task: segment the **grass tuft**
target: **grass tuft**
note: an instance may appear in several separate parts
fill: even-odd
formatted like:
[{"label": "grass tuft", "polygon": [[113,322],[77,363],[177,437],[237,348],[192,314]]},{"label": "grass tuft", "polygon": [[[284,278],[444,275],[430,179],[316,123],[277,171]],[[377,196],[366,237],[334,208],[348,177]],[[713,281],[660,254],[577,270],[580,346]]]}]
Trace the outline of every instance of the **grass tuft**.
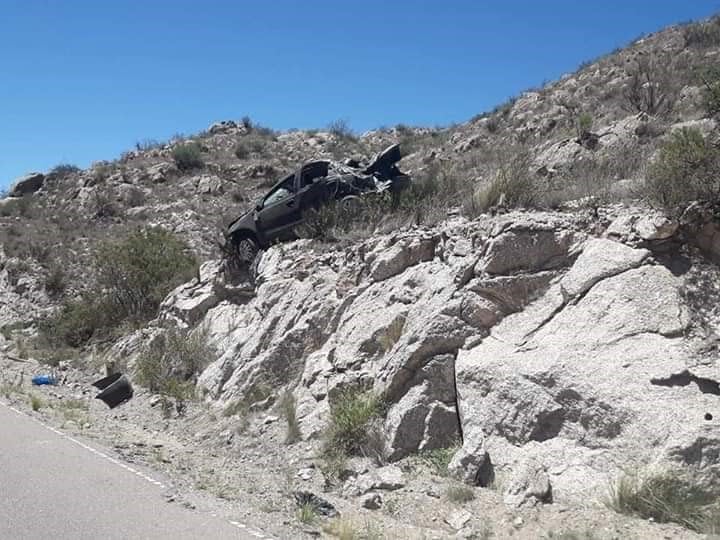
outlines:
[{"label": "grass tuft", "polygon": [[287,424],[287,429],[285,441],[285,444],[290,445],[300,440],[301,434],[297,415],[296,400],[291,391],[286,391],[283,395],[280,401],[280,405],[282,412]]},{"label": "grass tuft", "polygon": [[460,444],[457,441],[447,447],[429,450],[425,450],[420,453],[420,457],[421,461],[431,468],[437,475],[445,477],[449,475],[448,466],[454,455],[460,448]]},{"label": "grass tuft", "polygon": [[38,411],[42,408],[45,407],[45,403],[43,399],[35,394],[31,394],[29,400],[30,398],[30,404],[33,411]]},{"label": "grass tuft", "polygon": [[317,521],[318,517],[316,510],[315,505],[309,502],[308,502],[301,505],[298,509],[296,514],[299,521],[304,524],[308,525],[312,525]]},{"label": "grass tuft", "polygon": [[716,497],[696,485],[691,477],[685,471],[675,469],[645,473],[624,473],[611,487],[608,505],[619,513],[639,516],[644,519],[651,519],[661,523],[673,522],[699,532],[712,532],[720,529],[720,510]]},{"label": "grass tuft", "polygon": [[446,488],[445,493],[446,498],[451,502],[462,504],[470,501],[475,498],[475,493],[473,487],[458,483],[453,483]]}]

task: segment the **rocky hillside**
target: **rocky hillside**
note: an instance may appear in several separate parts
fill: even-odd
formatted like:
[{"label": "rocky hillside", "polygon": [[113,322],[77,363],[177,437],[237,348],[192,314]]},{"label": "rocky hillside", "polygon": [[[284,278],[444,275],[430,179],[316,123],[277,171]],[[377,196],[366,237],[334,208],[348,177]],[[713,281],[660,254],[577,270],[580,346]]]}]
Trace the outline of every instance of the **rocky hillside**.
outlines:
[{"label": "rocky hillside", "polygon": [[[346,501],[362,495],[362,506],[378,509],[389,481],[373,480],[374,467],[399,462],[405,469],[418,456],[447,456],[442,468],[477,491],[492,487],[501,505],[522,509],[561,504],[570,509],[602,504],[612,483],[628,469],[701,492],[708,513],[720,487],[720,366],[718,362],[720,226],[714,198],[720,176],[717,117],[720,108],[720,19],[661,30],[463,124],[439,130],[398,126],[356,136],[340,122],[323,131],[276,133],[246,120],[215,123],[204,133],[163,143],[143,142],[116,161],[99,163],[86,171],[64,166],[20,180],[0,203],[0,287],[2,346],[11,357],[42,356],[42,341],[33,339],[59,309],[82,302],[95,275],[97,248],[139,227],[158,226],[175,233],[202,260],[196,278],[172,290],[150,320],[125,321],[111,333],[90,335],[63,354],[79,369],[98,370],[98,360],[133,374],[153,393],[174,400],[180,416],[190,393],[228,417],[253,422],[270,413],[286,417],[290,456],[302,442],[312,451],[313,486]],[[328,234],[275,246],[259,254],[253,271],[241,278],[229,275],[218,248],[222,226],[283,174],[303,162],[320,157],[365,159],[394,141],[404,149],[403,169],[411,171],[416,184],[401,204],[378,213],[371,205],[352,222],[327,221]],[[702,514],[687,520],[621,505],[619,509],[701,531],[719,532]],[[334,432],[342,407],[356,424],[351,435]],[[386,510],[387,516],[416,523],[422,507],[414,515]],[[179,332],[188,343],[168,353]],[[367,458],[360,465],[344,461],[357,453]],[[181,386],[164,386],[158,375]],[[542,527],[525,532],[537,538]]]}]

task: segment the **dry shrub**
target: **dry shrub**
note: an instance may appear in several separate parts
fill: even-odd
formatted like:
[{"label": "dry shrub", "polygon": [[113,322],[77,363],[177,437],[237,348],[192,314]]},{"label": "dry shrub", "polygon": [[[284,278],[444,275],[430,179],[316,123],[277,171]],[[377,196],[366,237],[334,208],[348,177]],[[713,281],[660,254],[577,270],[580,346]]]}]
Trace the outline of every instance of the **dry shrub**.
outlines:
[{"label": "dry shrub", "polygon": [[511,148],[507,151],[506,158],[499,161],[494,177],[492,181],[476,190],[463,206],[464,213],[470,217],[474,217],[496,206],[511,208],[530,208],[538,205],[540,201],[540,192],[539,187],[531,171],[531,157],[528,151],[523,150],[515,151]]},{"label": "dry shrub", "polygon": [[143,354],[138,358],[135,369],[137,382],[152,391],[179,400],[188,399],[193,396],[196,376],[215,358],[215,352],[208,342],[208,332],[203,326],[191,331],[174,328],[167,329],[149,344]]},{"label": "dry shrub", "polygon": [[686,202],[701,199],[714,200],[720,193],[720,149],[710,141],[696,128],[683,128],[673,132],[668,140],[661,145],[658,158],[650,167],[646,184],[647,193],[650,198],[669,208],[673,208]]},{"label": "dry shrub", "polygon": [[627,474],[622,475],[611,487],[609,506],[619,513],[636,515],[644,519],[652,519],[659,523],[673,522],[700,532],[716,532],[720,514],[716,497],[697,486],[687,471],[674,469],[672,470]]}]

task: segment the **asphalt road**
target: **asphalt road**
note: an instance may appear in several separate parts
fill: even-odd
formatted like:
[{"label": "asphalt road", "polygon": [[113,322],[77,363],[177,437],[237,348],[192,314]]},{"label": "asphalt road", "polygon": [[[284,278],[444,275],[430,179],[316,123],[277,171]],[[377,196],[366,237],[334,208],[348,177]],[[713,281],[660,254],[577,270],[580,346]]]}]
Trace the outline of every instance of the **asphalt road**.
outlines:
[{"label": "asphalt road", "polygon": [[162,481],[143,470],[112,460],[111,455],[83,441],[69,438],[0,403],[0,540],[79,539],[244,539],[256,539],[268,537],[211,514],[189,509],[177,503],[168,503],[164,498]]}]

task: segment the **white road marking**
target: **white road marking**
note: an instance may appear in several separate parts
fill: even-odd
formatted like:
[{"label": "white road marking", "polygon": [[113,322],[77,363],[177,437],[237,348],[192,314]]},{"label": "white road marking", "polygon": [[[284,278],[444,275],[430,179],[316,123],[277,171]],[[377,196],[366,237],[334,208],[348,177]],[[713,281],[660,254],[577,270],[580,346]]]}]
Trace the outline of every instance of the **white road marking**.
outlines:
[{"label": "white road marking", "polygon": [[[99,457],[132,473],[152,484],[157,486],[162,489],[168,489],[165,484],[126,464],[113,457],[106,454],[49,425],[34,417],[29,415],[14,407],[0,401],[0,404],[18,414],[34,421],[50,431],[92,453]],[[275,540],[272,536],[267,536],[262,532],[252,528],[243,523],[232,520],[227,520],[227,522],[237,528],[242,530],[251,535],[263,540]],[[212,516],[217,516],[213,512]]]}]

